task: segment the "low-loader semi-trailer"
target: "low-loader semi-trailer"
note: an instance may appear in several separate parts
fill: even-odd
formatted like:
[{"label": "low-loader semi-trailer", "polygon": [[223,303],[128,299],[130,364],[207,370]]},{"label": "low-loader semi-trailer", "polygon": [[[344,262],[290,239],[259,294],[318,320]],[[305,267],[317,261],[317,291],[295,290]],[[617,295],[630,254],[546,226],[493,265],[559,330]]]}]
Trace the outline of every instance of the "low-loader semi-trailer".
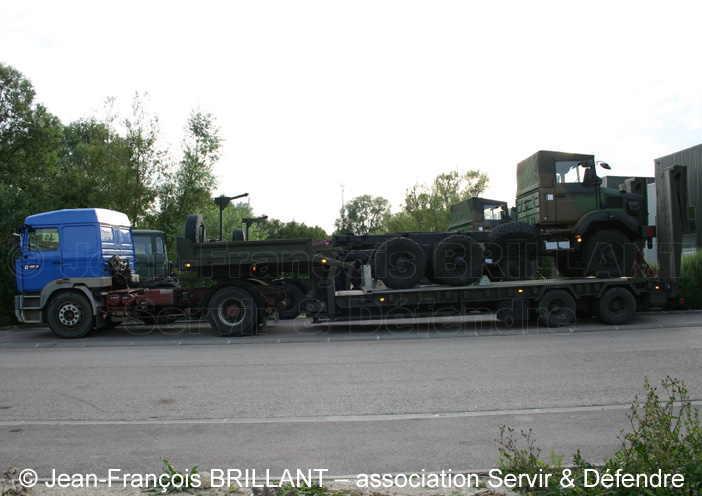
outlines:
[{"label": "low-loader semi-trailer", "polygon": [[[145,287],[133,273],[135,254],[130,223],[124,214],[102,209],[79,209],[44,213],[28,217],[18,233],[20,252],[16,267],[18,292],[15,301],[15,316],[23,323],[46,323],[59,337],[81,337],[94,328],[112,327],[131,318],[162,323],[177,318],[207,318],[212,327],[223,335],[249,334],[289,309],[304,311],[312,322],[345,321],[465,315],[474,312],[490,312],[507,325],[536,318],[545,326],[571,325],[579,314],[595,315],[608,324],[625,324],[637,310],[662,307],[679,299],[680,286],[674,277],[663,281],[639,269],[634,276],[619,277],[602,270],[597,276],[553,279],[525,279],[522,270],[499,272],[503,259],[518,266],[543,250],[540,230],[535,241],[524,229],[513,229],[498,247],[492,233],[504,223],[485,224],[475,231],[439,233],[399,233],[375,236],[335,235],[332,247],[317,248],[309,239],[285,240],[208,242],[201,217],[192,215],[186,222],[185,237],[177,239],[178,269],[191,272],[207,282],[196,287]],[[495,214],[503,206],[496,203]]]}]

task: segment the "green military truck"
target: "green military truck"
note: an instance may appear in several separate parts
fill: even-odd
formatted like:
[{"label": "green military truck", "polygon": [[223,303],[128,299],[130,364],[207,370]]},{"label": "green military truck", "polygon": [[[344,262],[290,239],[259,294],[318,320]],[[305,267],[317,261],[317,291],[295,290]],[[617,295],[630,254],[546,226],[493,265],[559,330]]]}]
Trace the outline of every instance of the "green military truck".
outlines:
[{"label": "green military truck", "polygon": [[[469,199],[452,206],[450,230],[455,231],[473,230],[476,225],[491,229],[489,239],[493,246],[501,246],[511,263],[524,264],[524,258],[533,260],[537,254],[554,257],[560,273],[567,277],[625,277],[631,274],[641,247],[656,234],[654,228],[647,225],[648,216],[646,199],[640,195],[602,187],[602,180],[596,173],[597,165],[609,170],[607,163],[595,161],[593,155],[545,151],[540,151],[518,163],[516,207],[510,215],[504,213],[499,221],[489,221],[495,217],[491,206],[499,207],[500,212],[506,212],[506,204],[491,200]],[[521,270],[522,265],[515,265],[516,269]],[[522,256],[514,256],[517,250]]]},{"label": "green military truck", "polygon": [[136,258],[136,271],[140,278],[141,284],[145,287],[176,287],[178,283],[172,276],[172,262],[169,261],[167,250],[167,239],[164,232],[156,230],[132,230],[133,240]]}]

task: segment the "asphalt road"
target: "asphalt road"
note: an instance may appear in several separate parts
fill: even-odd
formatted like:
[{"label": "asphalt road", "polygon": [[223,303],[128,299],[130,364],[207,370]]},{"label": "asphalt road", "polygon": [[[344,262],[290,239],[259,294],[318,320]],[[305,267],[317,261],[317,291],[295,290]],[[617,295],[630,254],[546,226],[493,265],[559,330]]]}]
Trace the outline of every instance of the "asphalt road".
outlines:
[{"label": "asphalt road", "polygon": [[627,411],[635,395],[642,393],[644,376],[656,385],[668,375],[685,380],[693,399],[702,400],[702,313],[661,314],[637,315],[630,325],[615,328],[584,320],[576,327],[556,330],[499,328],[492,320],[478,317],[455,320],[339,325],[310,328],[304,320],[276,324],[263,334],[236,339],[217,336],[207,325],[181,325],[159,330],[134,326],[93,334],[81,340],[60,340],[44,327],[0,331],[0,466],[31,468],[46,479],[54,469],[67,474],[108,474],[108,468],[131,473],[161,473],[163,456],[181,470],[199,464],[200,470],[235,469],[279,474],[284,470],[324,469],[326,475],[436,471],[481,471],[497,466],[497,439],[502,424],[532,431],[546,458],[552,449],[569,457],[578,447],[588,460],[598,463],[618,449],[620,430],[628,427]]}]

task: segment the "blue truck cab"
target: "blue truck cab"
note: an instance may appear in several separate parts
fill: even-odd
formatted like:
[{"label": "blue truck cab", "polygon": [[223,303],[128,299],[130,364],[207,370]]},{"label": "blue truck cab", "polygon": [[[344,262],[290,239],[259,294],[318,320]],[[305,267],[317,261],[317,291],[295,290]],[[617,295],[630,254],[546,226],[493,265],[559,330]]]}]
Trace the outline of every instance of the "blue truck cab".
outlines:
[{"label": "blue truck cab", "polygon": [[[126,215],[112,210],[91,208],[87,209],[70,209],[43,213],[27,217],[19,233],[19,255],[16,262],[16,280],[19,293],[15,298],[15,314],[19,321],[25,323],[49,323],[52,329],[63,328],[63,337],[79,337],[97,325],[106,325],[98,311],[102,293],[114,287],[115,271],[128,267],[133,271],[135,267],[135,253],[130,222]],[[135,282],[136,278],[126,269],[124,282]]]}]

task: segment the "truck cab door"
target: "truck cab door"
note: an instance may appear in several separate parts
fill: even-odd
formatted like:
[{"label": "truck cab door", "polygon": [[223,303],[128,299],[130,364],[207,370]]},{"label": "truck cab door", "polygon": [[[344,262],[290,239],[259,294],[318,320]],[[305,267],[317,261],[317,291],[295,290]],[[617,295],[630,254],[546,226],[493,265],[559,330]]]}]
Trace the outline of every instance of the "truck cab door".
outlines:
[{"label": "truck cab door", "polygon": [[584,173],[587,169],[580,168],[580,161],[556,161],[555,168],[554,202],[556,219],[557,224],[574,224],[587,212],[597,209],[597,189],[595,184],[589,181],[584,182]]},{"label": "truck cab door", "polygon": [[60,232],[58,227],[34,227],[28,226],[26,230],[22,241],[22,251],[17,262],[18,278],[17,276],[18,290],[24,292],[39,292],[51,281],[63,278],[63,262],[60,244]]}]

